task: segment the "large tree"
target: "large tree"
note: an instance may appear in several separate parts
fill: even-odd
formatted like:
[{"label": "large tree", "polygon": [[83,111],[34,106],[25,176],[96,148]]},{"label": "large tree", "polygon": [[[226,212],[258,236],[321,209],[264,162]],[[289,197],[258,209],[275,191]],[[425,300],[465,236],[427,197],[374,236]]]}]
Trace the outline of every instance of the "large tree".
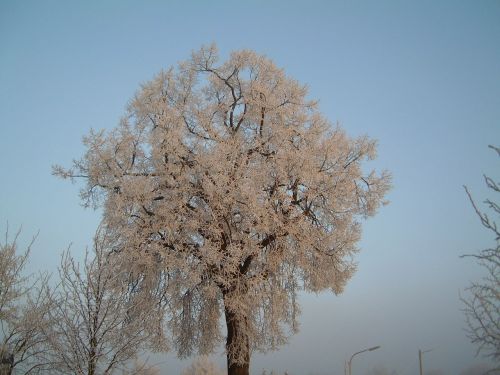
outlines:
[{"label": "large tree", "polygon": [[144,84],[130,103],[126,115],[115,129],[90,133],[84,140],[88,152],[69,169],[56,166],[53,172],[65,178],[83,177],[88,181],[81,194],[86,203],[104,206],[104,224],[120,234],[123,254],[130,260],[130,266],[146,274],[162,275],[162,282],[170,298],[169,325],[174,344],[181,356],[190,355],[196,348],[201,354],[211,352],[222,339],[220,316],[225,318],[228,374],[248,374],[251,351],[275,349],[297,330],[297,292],[303,290],[317,292],[328,288],[339,294],[355,269],[353,258],[360,235],[359,219],[375,214],[390,184],[388,173],[366,172],[361,162],[375,157],[376,143],[367,137],[351,138],[338,126],[333,126],[318,110],[315,102],[308,100],[306,87],[288,77],[267,58],[247,50],[233,52],[225,63],[219,64],[215,46],[193,53],[191,59],[160,73],[152,80]]}]

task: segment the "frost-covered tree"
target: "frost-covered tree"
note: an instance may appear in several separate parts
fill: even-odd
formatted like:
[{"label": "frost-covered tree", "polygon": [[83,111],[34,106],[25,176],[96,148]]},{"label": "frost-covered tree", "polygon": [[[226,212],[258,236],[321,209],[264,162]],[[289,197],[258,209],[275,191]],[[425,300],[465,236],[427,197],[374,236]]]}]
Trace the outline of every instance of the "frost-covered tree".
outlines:
[{"label": "frost-covered tree", "polygon": [[[495,245],[490,248],[485,249],[476,254],[466,255],[475,258],[486,271],[486,275],[482,280],[472,283],[467,290],[468,294],[462,298],[467,324],[468,335],[472,342],[477,345],[478,351],[495,361],[497,366],[493,371],[500,371],[500,325],[500,230],[494,217],[500,215],[500,204],[490,199],[485,200],[486,206],[490,209],[490,213],[482,212],[475,202],[466,186],[466,192],[472,205],[482,224],[485,228],[492,232],[495,238]],[[494,193],[500,193],[500,184],[490,177],[484,176],[487,187]],[[500,157],[500,148],[493,146],[488,146],[494,150]]]},{"label": "frost-covered tree", "polygon": [[223,338],[220,324],[222,315],[227,328],[226,347],[229,374],[248,374],[251,351],[278,348],[297,328],[297,292],[303,290],[317,292],[328,288],[339,294],[355,269],[353,258],[360,235],[360,219],[375,214],[389,187],[389,173],[365,172],[362,162],[375,157],[376,143],[367,137],[351,138],[340,127],[332,125],[318,110],[315,102],[306,99],[307,88],[287,76],[268,59],[248,50],[233,52],[225,63],[218,64],[217,49],[213,46],[196,51],[189,60],[159,74],[151,81],[144,84],[130,103],[126,116],[116,128],[108,132],[92,132],[83,139],[88,152],[69,169],[54,166],[54,173],[65,178],[83,177],[88,181],[81,193],[86,204],[104,206],[104,224],[121,235],[122,249],[135,269],[164,276],[165,288],[169,297],[169,326],[174,344],[181,356],[190,355],[196,348],[201,354],[211,352]]},{"label": "frost-covered tree", "polygon": [[24,274],[29,257],[30,250],[34,240],[30,243],[24,252],[19,253],[17,243],[20,232],[16,234],[13,240],[9,240],[9,235],[7,229],[4,243],[0,243],[0,374],[17,374],[21,375],[45,373],[49,367],[49,360],[43,332],[47,325],[46,316],[51,307],[51,301],[47,297],[49,293],[48,284],[48,276],[43,274],[37,276]]},{"label": "frost-covered tree", "polygon": [[59,270],[60,280],[57,291],[50,297],[54,304],[47,317],[50,323],[44,333],[46,337],[46,344],[50,351],[52,368],[51,373],[74,375],[102,375],[122,373],[135,374],[144,373],[148,369],[146,365],[131,367],[133,360],[160,331],[152,331],[152,321],[158,322],[157,317],[158,309],[148,303],[152,298],[143,298],[142,292],[134,291],[130,286],[131,275],[120,266],[120,258],[113,253],[114,239],[106,230],[99,230],[95,236],[92,256],[88,252],[82,265],[75,261],[68,249],[63,253]]}]

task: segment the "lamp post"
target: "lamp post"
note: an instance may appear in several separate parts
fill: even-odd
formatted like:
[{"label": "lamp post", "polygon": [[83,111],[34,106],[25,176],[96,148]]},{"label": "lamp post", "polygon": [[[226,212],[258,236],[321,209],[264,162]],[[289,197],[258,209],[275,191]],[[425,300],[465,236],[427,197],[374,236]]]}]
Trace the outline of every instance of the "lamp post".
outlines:
[{"label": "lamp post", "polygon": [[423,375],[423,373],[422,358],[424,353],[431,352],[433,349],[423,351],[419,349],[419,365],[420,375]]},{"label": "lamp post", "polygon": [[352,375],[352,361],[355,356],[362,353],[369,351],[373,351],[378,349],[382,346],[373,346],[375,347],[368,348],[360,351],[353,354],[348,362],[348,375]]}]

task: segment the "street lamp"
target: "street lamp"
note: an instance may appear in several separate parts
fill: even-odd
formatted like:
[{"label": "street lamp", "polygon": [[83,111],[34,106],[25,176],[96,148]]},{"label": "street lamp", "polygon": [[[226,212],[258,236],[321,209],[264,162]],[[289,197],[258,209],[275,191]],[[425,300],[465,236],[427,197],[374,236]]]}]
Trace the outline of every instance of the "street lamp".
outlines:
[{"label": "street lamp", "polygon": [[423,375],[423,371],[422,360],[423,354],[426,353],[431,352],[433,349],[423,351],[419,349],[419,363],[420,375]]},{"label": "street lamp", "polygon": [[362,353],[369,351],[373,351],[378,349],[382,346],[378,345],[380,346],[376,346],[362,350],[353,354],[348,362],[348,371],[349,369],[348,375],[352,375],[352,361],[355,356]]}]

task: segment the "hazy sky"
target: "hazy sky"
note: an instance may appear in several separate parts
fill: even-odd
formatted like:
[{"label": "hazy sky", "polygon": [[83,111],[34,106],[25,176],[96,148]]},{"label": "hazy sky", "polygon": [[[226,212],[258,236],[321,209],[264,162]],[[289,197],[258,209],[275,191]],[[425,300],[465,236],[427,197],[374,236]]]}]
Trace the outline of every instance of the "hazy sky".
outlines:
[{"label": "hazy sky", "polygon": [[[234,49],[250,48],[271,58],[291,76],[310,87],[310,97],[319,99],[321,111],[333,122],[338,122],[352,135],[367,134],[379,140],[379,157],[371,166],[392,171],[395,185],[389,196],[391,204],[364,225],[358,271],[340,297],[329,293],[302,296],[301,332],[278,352],[253,356],[252,372],[259,375],[262,369],[288,370],[291,374],[343,374],[343,362],[353,353],[368,346],[381,345],[381,349],[355,357],[352,374],[364,374],[378,364],[397,371],[401,375],[418,373],[418,349],[435,349],[423,358],[427,369],[441,369],[443,374],[456,375],[467,367],[482,361],[466,338],[459,294],[471,280],[479,278],[482,271],[470,260],[458,258],[460,254],[478,250],[493,243],[493,237],[481,227],[468,202],[462,184],[468,185],[479,202],[488,196],[482,180],[483,172],[499,178],[499,160],[486,145],[500,143],[500,1],[491,1],[183,1],[0,1],[0,230],[8,220],[12,231],[23,225],[22,243],[39,230],[29,270],[55,270],[60,252],[72,242],[74,251],[81,253],[91,239],[101,213],[81,208],[78,195],[79,187],[51,176],[51,164],[68,165],[83,154],[81,138],[91,128],[114,128],[140,83],[149,80],[156,72],[186,58],[201,45],[216,42],[223,58]],[[172,354],[163,358],[165,374],[178,374],[189,362],[178,362]]]}]

